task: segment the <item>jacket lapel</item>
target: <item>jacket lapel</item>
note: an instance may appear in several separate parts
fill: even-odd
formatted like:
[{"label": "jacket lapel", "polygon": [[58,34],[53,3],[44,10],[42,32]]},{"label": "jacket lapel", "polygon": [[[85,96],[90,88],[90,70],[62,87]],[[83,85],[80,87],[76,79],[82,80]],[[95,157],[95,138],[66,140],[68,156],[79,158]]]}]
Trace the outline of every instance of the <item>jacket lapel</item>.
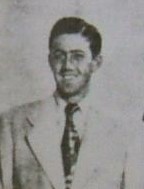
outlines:
[{"label": "jacket lapel", "polygon": [[[33,114],[26,116],[33,128],[28,136],[28,140],[31,147],[36,158],[39,162],[55,189],[62,189],[65,187],[64,182],[64,177],[62,160],[61,155],[60,143],[62,135],[61,127],[63,127],[64,120],[61,120],[62,116],[56,107],[56,104],[43,103],[37,112],[31,112]],[[108,115],[110,113],[95,110],[90,107],[88,111],[89,113],[86,118],[86,122],[84,123],[87,127],[85,133],[82,140],[82,145],[80,149],[76,170],[75,177],[73,182],[72,189],[81,189],[87,186],[87,184],[91,182],[94,176],[95,185],[97,182],[99,187],[104,188],[103,183],[107,184],[109,186],[107,182],[104,180],[107,176],[104,171],[100,171],[105,167],[110,164],[103,162],[102,157],[105,161],[105,152],[109,147],[109,141],[112,141],[109,137],[111,132],[116,132],[117,128],[115,124]],[[109,178],[113,179],[113,175],[108,175]]]},{"label": "jacket lapel", "polygon": [[44,103],[43,104],[36,113],[34,112],[30,115],[28,115],[28,119],[30,123],[30,124],[34,125],[32,130],[28,137],[28,140],[34,155],[42,167],[44,171],[48,177],[54,188],[63,189],[64,187],[64,180],[62,162],[61,158],[60,143],[60,137],[58,129],[58,121],[57,114],[55,111],[54,104],[48,104],[46,103],[48,102]]},{"label": "jacket lapel", "polygon": [[[76,173],[72,188],[73,189],[91,188],[89,189],[98,188],[105,188],[106,184],[107,188],[111,188],[111,184],[108,180],[112,180],[114,177],[113,172],[113,168],[107,169],[112,171],[108,174],[103,171],[105,168],[111,166],[108,162],[113,163],[115,162],[110,162],[116,157],[112,154],[107,153],[107,149],[111,149],[109,147],[111,140],[110,134],[115,131],[116,133],[117,127],[113,126],[115,125],[114,121],[110,116],[107,120],[107,115],[103,112],[99,112],[95,110],[89,109],[89,114],[87,118],[87,124],[86,122],[87,128],[86,133],[83,139],[81,148],[78,160],[77,165]],[[94,186],[88,185],[93,183],[94,180]],[[117,146],[114,144],[110,144],[115,146]],[[108,179],[107,181],[105,180],[107,177]],[[106,152],[107,154],[107,159],[106,156]]]},{"label": "jacket lapel", "polygon": [[90,116],[91,113],[89,109],[89,114],[87,115],[86,122],[84,123],[87,127],[86,128],[85,133],[82,139],[82,143],[78,159],[76,171],[72,187],[72,189],[77,189],[77,188],[81,189],[84,188],[88,181],[88,180],[90,177],[93,170],[93,166],[95,165],[96,160],[93,152],[94,148],[92,148],[93,146],[92,141],[92,137],[91,133],[92,125],[94,123],[90,123],[92,114]]}]

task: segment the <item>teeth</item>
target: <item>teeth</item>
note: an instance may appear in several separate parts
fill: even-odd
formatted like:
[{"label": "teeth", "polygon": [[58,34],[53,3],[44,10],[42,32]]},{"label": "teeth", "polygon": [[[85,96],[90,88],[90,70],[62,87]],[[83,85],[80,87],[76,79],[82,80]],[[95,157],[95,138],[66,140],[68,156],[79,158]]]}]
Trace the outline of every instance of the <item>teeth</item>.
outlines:
[{"label": "teeth", "polygon": [[73,75],[65,75],[64,78],[66,79],[70,79],[74,77]]}]

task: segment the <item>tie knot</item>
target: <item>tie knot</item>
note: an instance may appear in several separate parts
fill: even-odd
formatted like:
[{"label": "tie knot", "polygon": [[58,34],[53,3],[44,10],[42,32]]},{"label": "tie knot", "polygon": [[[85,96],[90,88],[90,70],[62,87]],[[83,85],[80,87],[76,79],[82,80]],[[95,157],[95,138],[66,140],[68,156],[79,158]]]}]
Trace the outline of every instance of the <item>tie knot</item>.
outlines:
[{"label": "tie knot", "polygon": [[74,115],[72,114],[79,110],[81,109],[79,108],[78,104],[74,103],[68,103],[66,107],[65,106],[65,111],[66,115],[70,114],[68,115]]}]

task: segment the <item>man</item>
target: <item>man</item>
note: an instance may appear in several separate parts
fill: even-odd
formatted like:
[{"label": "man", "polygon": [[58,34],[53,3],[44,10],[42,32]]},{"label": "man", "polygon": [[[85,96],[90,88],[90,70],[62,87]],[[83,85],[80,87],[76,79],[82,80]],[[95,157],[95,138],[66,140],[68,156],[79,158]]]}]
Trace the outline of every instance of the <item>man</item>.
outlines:
[{"label": "man", "polygon": [[80,18],[70,17],[60,19],[54,26],[51,32],[49,43],[50,52],[49,57],[50,66],[53,72],[56,83],[56,90],[53,96],[48,99],[35,102],[12,109],[9,113],[5,113],[1,116],[0,149],[0,180],[2,189],[133,189],[144,188],[135,179],[133,169],[131,169],[133,160],[127,161],[130,159],[129,154],[133,155],[133,150],[128,151],[129,143],[135,138],[134,129],[128,133],[126,124],[118,118],[117,114],[111,114],[104,108],[95,105],[96,100],[95,95],[91,95],[90,90],[90,83],[92,75],[100,66],[102,62],[102,58],[100,53],[101,49],[101,36],[97,29]]}]

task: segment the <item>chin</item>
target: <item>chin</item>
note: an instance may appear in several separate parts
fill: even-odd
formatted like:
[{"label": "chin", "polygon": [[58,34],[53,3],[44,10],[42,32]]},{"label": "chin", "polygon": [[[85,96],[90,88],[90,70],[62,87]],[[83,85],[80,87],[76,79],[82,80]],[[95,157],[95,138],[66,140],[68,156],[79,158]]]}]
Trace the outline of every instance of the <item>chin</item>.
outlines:
[{"label": "chin", "polygon": [[61,96],[66,97],[71,97],[76,95],[80,93],[81,89],[80,91],[80,88],[64,87],[59,87],[58,90],[61,95]]},{"label": "chin", "polygon": [[60,90],[63,95],[68,96],[74,96],[78,94],[80,92],[77,90],[73,90],[71,89],[67,90],[69,89],[62,90],[64,89]]},{"label": "chin", "polygon": [[74,83],[68,83],[64,82],[60,83],[56,83],[59,85],[57,85],[57,89],[59,92],[61,96],[66,97],[70,97],[78,95],[83,93],[88,86],[89,84],[89,80],[84,80],[86,81],[78,81]]},{"label": "chin", "polygon": [[73,86],[66,87],[62,86],[64,87],[59,87],[56,89],[60,92],[59,93],[61,96],[62,97],[65,99],[70,98],[76,96],[78,96],[84,93],[86,85],[84,86],[79,86],[71,87]]}]

